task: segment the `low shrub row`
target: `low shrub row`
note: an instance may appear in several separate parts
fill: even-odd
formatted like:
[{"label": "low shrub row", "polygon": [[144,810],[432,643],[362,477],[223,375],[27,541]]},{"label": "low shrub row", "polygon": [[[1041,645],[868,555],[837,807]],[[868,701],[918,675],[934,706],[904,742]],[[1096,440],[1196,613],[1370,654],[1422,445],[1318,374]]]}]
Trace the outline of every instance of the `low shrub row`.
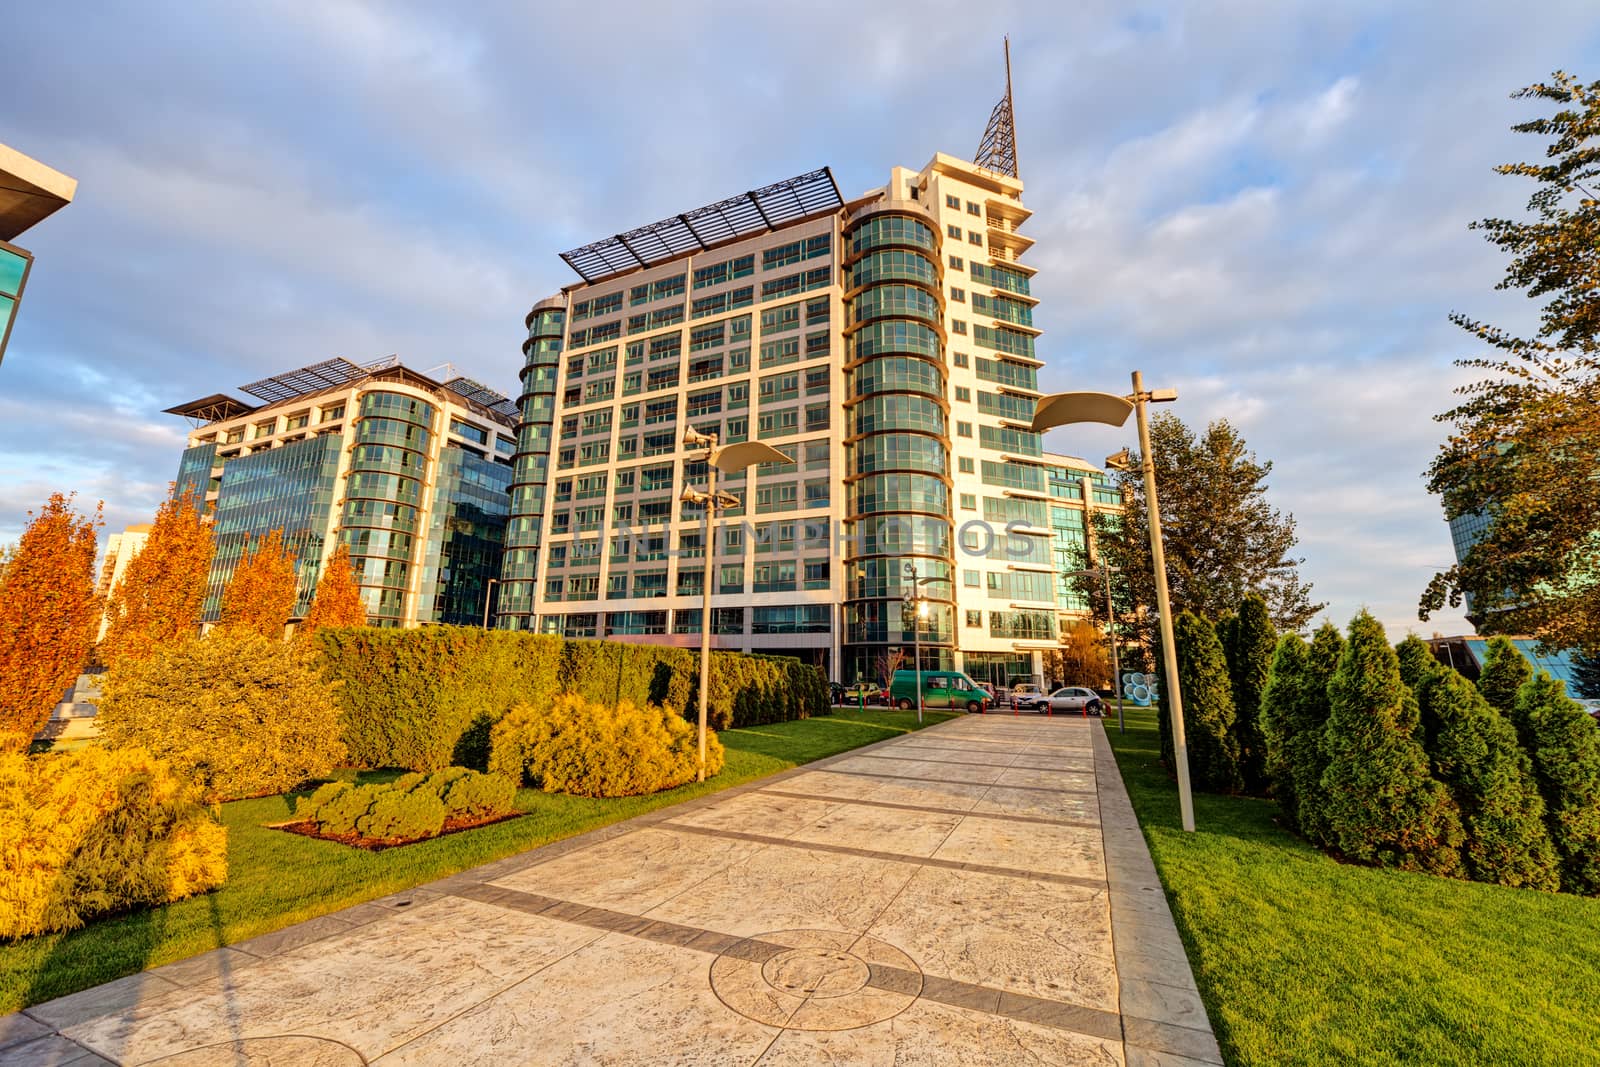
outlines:
[{"label": "low shrub row", "polygon": [[319,833],[331,836],[354,836],[373,842],[411,841],[437,836],[451,819],[463,823],[482,822],[511,812],[516,785],[505,778],[482,774],[463,768],[451,768],[425,775],[414,771],[390,783],[359,785],[343,782],[327,783],[297,803],[296,819],[314,824]]},{"label": "low shrub row", "polygon": [[[635,643],[565,639],[549,635],[482,630],[468,627],[431,626],[405,630],[365,628],[321,630],[317,635],[327,676],[336,683],[344,739],[352,765],[368,767],[396,766],[429,771],[455,764],[480,768],[488,766],[491,729],[507,711],[518,704],[542,705],[559,693],[572,692],[599,704],[660,705],[679,709],[687,720],[698,717],[698,655],[688,649]],[[793,658],[713,652],[707,722],[718,729],[800,719],[829,712],[826,682],[818,670]]]},{"label": "low shrub row", "polygon": [[[546,791],[589,797],[623,797],[656,792],[696,780],[698,769],[698,737],[696,727],[670,708],[651,704],[639,705],[625,699],[613,705],[592,701],[575,692],[531,704],[519,704],[493,726],[489,770],[506,783],[526,783]],[[712,731],[707,730],[706,777],[720,773],[726,759],[723,746]]]},{"label": "low shrub row", "polygon": [[76,928],[99,915],[178,900],[220,886],[227,878],[226,831],[193,786],[171,768],[136,749],[111,750],[94,745],[76,752],[28,757],[0,755],[0,891],[0,940]]}]

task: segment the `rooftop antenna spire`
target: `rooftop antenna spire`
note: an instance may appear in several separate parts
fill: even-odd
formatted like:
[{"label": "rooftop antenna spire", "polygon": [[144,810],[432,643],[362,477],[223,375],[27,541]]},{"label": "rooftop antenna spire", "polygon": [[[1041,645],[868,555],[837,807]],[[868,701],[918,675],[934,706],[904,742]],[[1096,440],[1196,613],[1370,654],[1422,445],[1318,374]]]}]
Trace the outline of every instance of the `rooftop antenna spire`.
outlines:
[{"label": "rooftop antenna spire", "polygon": [[1019,177],[1016,144],[1009,41],[1008,34],[1004,39],[1006,74],[1005,94],[992,111],[975,159],[979,166],[1013,177]]}]

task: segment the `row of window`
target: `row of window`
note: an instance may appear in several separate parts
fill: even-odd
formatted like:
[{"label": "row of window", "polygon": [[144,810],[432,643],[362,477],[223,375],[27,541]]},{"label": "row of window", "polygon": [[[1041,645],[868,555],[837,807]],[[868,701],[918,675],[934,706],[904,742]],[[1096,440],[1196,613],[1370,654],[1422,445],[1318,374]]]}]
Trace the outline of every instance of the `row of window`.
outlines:
[{"label": "row of window", "polygon": [[[590,638],[621,635],[658,635],[667,633],[667,611],[605,612],[603,627],[600,612],[541,615],[539,623],[540,632],[570,638]],[[795,605],[773,607],[751,608],[751,634],[828,633],[831,610],[827,605]],[[714,608],[712,614],[712,632],[719,635],[744,635],[746,612],[744,608]],[[703,632],[701,608],[681,608],[672,612],[672,634],[695,634]]]},{"label": "row of window", "polygon": [[[826,590],[831,587],[830,560],[821,558],[812,560],[755,563],[747,570],[744,563],[719,564],[713,568],[713,592],[722,595]],[[667,568],[644,569],[608,575],[604,587],[604,599],[653,599],[671,596],[695,597],[704,596],[704,565],[679,564],[675,584],[669,584]],[[600,600],[602,584],[598,573],[548,575],[545,582],[545,599],[555,601]],[[824,624],[830,605],[815,605],[824,613]]]}]

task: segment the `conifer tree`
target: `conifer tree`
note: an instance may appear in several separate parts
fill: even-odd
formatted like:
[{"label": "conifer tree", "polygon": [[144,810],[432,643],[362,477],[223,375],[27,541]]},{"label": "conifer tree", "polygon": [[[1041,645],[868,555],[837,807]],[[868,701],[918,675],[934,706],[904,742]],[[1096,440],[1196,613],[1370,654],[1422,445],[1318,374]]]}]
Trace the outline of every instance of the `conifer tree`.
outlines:
[{"label": "conifer tree", "polygon": [[1326,817],[1332,843],[1349,858],[1365,863],[1444,875],[1460,875],[1462,868],[1460,849],[1463,837],[1459,811],[1445,787],[1431,776],[1427,756],[1412,730],[1416,717],[1414,697],[1400,680],[1398,661],[1380,623],[1365,610],[1352,621],[1349,638],[1329,687],[1331,712],[1322,742],[1328,762],[1321,781],[1327,794]]},{"label": "conifer tree", "polygon": [[297,590],[294,562],[285,552],[281,530],[274,530],[257,540],[254,548],[247,547],[224,591],[220,623],[223,627],[247,630],[272,640],[282,640],[296,602]]},{"label": "conifer tree", "polygon": [[1302,834],[1312,842],[1325,845],[1332,843],[1327,822],[1327,796],[1321,784],[1327,761],[1323,740],[1331,710],[1329,688],[1344,648],[1344,637],[1332,623],[1326,622],[1315,631],[1308,653],[1301,701],[1298,707],[1298,719],[1291,731],[1293,741],[1288,756],[1297,799],[1299,823]]},{"label": "conifer tree", "polygon": [[1427,643],[1414,634],[1409,634],[1395,647],[1402,681],[1415,692],[1419,691],[1421,686],[1427,675],[1438,668],[1438,662],[1433,655]]},{"label": "conifer tree", "polygon": [[1211,624],[1190,612],[1185,612],[1177,618],[1174,634],[1191,778],[1196,787],[1216,792],[1237,793],[1242,786],[1237,741],[1233,725],[1234,709],[1222,647]]},{"label": "conifer tree", "polygon": [[1421,698],[1424,720],[1437,724],[1429,750],[1434,776],[1448,788],[1460,808],[1466,837],[1463,851],[1468,874],[1475,881],[1548,890],[1560,888],[1559,864],[1545,824],[1545,805],[1533,776],[1530,761],[1519,744],[1515,728],[1463,677],[1454,670],[1435,670],[1424,676]]},{"label": "conifer tree", "polygon": [[1240,753],[1241,771],[1246,791],[1255,794],[1262,794],[1268,786],[1265,745],[1260,729],[1262,693],[1267,681],[1277,641],[1277,633],[1272,623],[1265,598],[1253,593],[1245,597],[1231,626],[1230,681],[1236,711],[1235,728]]},{"label": "conifer tree", "polygon": [[1476,686],[1491,705],[1504,714],[1512,715],[1515,724],[1518,693],[1522,686],[1532,679],[1532,670],[1526,659],[1505,636],[1495,636],[1488,641],[1485,658]]},{"label": "conifer tree", "polygon": [[143,549],[129,562],[124,578],[111,599],[109,627],[102,643],[102,657],[109,666],[121,658],[145,659],[155,650],[196,634],[200,628],[214,546],[210,523],[204,518],[192,489],[170,497],[158,510]]},{"label": "conifer tree", "polygon": [[[1304,718],[1302,705],[1306,698],[1308,648],[1303,639],[1291,632],[1279,639],[1261,698],[1259,725],[1265,752],[1264,768],[1274,795],[1290,821],[1298,826],[1299,816],[1292,758],[1298,756],[1303,746],[1298,730]],[[1320,744],[1320,734],[1312,737],[1313,744]]]},{"label": "conifer tree", "polygon": [[99,506],[90,518],[73,511],[73,497],[56,492],[29,521],[0,578],[0,753],[25,750],[88,658],[100,619],[100,603],[95,591],[96,529],[101,523]]},{"label": "conifer tree", "polygon": [[1561,886],[1564,891],[1588,895],[1600,895],[1600,731],[1581,707],[1565,695],[1564,686],[1542,671],[1518,693],[1517,717],[1527,728],[1526,746],[1532,761],[1534,776],[1545,803],[1547,825],[1561,863]]},{"label": "conifer tree", "polygon": [[297,627],[297,636],[309,636],[322,627],[363,627],[367,621],[366,611],[351,562],[347,545],[341,542],[336,548],[319,579],[312,603],[305,618]]}]

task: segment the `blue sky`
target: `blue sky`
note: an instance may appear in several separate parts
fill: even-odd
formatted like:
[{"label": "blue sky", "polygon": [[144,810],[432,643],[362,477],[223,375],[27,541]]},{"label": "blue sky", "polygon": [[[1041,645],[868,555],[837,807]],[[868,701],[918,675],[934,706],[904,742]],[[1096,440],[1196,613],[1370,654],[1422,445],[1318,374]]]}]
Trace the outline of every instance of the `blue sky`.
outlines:
[{"label": "blue sky", "polygon": [[[891,165],[921,166],[937,150],[970,157],[1003,82],[999,37],[1012,33],[1021,166],[1031,210],[1045,389],[1125,389],[1130,368],[1182,394],[1174,409],[1193,425],[1226,415],[1274,468],[1270,498],[1298,519],[1307,577],[1340,623],[1365,604],[1398,634],[1463,629],[1455,614],[1418,624],[1414,604],[1432,571],[1452,558],[1446,528],[1420,477],[1443,433],[1435,421],[1474,346],[1445,320],[1453,309],[1518,326],[1536,310],[1518,294],[1493,292],[1504,264],[1466,225],[1476,217],[1519,213],[1528,192],[1490,168],[1541,149],[1507,128],[1535,112],[1507,94],[1558,69],[1600,79],[1600,14],[1591,3],[1546,2],[1538,14],[1498,3],[917,4],[612,4],[323,4],[34,6],[9,15],[8,98],[0,139],[80,179],[77,202],[23,238],[39,259],[0,376],[0,540],[14,539],[26,512],[57,487],[105,501],[109,530],[147,518],[175,472],[185,427],[161,408],[333,355],[366,361],[396,352],[419,369],[443,363],[513,394],[526,308],[574,278],[558,251],[827,163],[847,196],[882,184]],[[1126,443],[1113,430],[1055,432],[1047,445],[1097,460]]]}]

